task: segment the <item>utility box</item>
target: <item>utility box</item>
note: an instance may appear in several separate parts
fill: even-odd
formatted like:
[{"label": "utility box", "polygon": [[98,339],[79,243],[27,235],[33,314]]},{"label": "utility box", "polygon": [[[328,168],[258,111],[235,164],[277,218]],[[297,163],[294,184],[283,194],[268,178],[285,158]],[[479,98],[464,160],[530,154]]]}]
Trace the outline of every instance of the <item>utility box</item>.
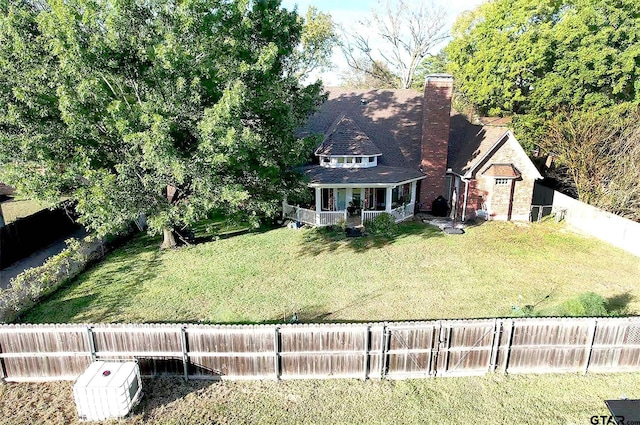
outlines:
[{"label": "utility box", "polygon": [[114,362],[96,361],[89,366],[82,375],[78,377],[73,387],[73,391],[78,413],[80,420],[89,420],[94,421],[125,417],[140,399],[142,392],[142,386],[139,368],[136,362]]}]

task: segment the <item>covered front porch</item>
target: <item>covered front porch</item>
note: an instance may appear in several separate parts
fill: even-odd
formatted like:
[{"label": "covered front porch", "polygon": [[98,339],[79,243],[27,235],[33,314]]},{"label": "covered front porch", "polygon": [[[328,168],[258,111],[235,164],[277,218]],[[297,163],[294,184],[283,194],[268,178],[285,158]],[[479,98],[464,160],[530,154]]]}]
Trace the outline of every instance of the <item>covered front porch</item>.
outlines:
[{"label": "covered front porch", "polygon": [[319,185],[312,187],[313,193],[313,200],[310,205],[292,205],[284,201],[283,206],[283,214],[284,218],[315,226],[324,226],[337,225],[343,223],[350,227],[358,226],[374,219],[384,213],[391,214],[397,223],[413,216],[415,208],[417,187],[417,180],[395,185],[385,185],[349,186],[343,187],[336,185],[331,186]]}]

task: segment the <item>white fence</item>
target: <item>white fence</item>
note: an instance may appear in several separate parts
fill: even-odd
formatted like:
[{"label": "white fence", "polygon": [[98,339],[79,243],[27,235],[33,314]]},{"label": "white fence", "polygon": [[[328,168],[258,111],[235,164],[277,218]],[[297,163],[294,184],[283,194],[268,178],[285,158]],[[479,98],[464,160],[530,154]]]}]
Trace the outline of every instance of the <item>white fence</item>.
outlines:
[{"label": "white fence", "polygon": [[579,229],[636,255],[640,257],[640,223],[635,222],[604,211],[571,198],[556,191],[553,202],[554,210],[564,212],[564,218],[567,223]]},{"label": "white fence", "polygon": [[371,221],[381,214],[388,213],[392,215],[397,223],[406,220],[414,215],[415,203],[410,203],[391,210],[390,212],[384,211],[371,211],[363,210],[362,215],[362,222]]},{"label": "white fence", "polygon": [[[347,220],[347,210],[333,211],[317,211],[286,204],[283,204],[283,211],[284,218],[315,226],[325,226],[338,225],[341,220]],[[378,216],[387,213],[391,214],[394,218],[396,222],[400,222],[414,216],[415,203],[410,203],[391,210],[390,212],[382,211],[362,210],[361,219],[363,223],[367,221],[372,221]]]},{"label": "white fence", "polygon": [[[563,219],[568,224],[583,232],[610,243],[635,255],[640,257],[640,223],[626,219],[574,199],[557,191],[553,191],[551,205],[552,212],[559,218]],[[546,209],[538,214],[545,215]],[[550,199],[545,199],[547,204]]]},{"label": "white fence", "polygon": [[322,211],[318,212],[314,210],[307,209],[295,206],[284,204],[283,207],[283,212],[284,218],[315,226],[324,226],[337,225],[342,220],[346,220],[347,216],[347,210],[337,211]]}]

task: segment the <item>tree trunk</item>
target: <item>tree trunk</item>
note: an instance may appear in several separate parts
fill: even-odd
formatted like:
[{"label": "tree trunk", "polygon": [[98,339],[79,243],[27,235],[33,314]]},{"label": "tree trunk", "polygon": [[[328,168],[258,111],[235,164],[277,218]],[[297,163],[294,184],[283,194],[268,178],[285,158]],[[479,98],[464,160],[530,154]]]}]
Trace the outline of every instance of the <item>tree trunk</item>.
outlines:
[{"label": "tree trunk", "polygon": [[162,249],[166,249],[175,248],[177,245],[172,229],[166,228],[164,229],[163,230],[163,242],[160,247]]}]

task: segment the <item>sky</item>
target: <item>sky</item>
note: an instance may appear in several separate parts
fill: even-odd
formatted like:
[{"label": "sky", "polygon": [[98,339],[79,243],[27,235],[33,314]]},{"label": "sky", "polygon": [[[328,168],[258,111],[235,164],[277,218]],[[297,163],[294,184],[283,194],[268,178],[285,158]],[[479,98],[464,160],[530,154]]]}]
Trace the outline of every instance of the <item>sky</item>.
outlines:
[{"label": "sky", "polygon": [[[304,15],[311,4],[321,11],[330,13],[334,22],[349,29],[355,23],[369,16],[372,9],[378,5],[378,0],[282,0],[282,6],[288,9],[292,9],[297,5],[299,14]],[[348,69],[347,63],[340,49],[336,47],[333,52],[332,60],[335,69],[314,73],[310,79],[321,78],[326,86],[336,86],[340,84],[340,75]],[[459,15],[466,10],[472,10],[485,0],[434,0],[434,3],[444,5],[447,12],[447,30],[449,30]],[[440,44],[431,53],[437,53],[445,44]],[[372,39],[376,38],[372,34]]]}]

